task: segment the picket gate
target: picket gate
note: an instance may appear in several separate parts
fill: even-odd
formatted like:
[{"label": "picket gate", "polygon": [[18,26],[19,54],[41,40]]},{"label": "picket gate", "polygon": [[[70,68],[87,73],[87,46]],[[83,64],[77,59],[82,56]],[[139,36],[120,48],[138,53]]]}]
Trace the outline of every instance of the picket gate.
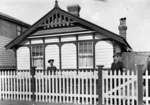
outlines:
[{"label": "picket gate", "polygon": [[121,73],[119,70],[118,75],[116,71],[112,72],[114,71],[103,71],[103,84],[102,82],[103,90],[103,104],[110,105],[137,105],[137,92],[138,94],[137,87],[138,86],[137,81],[138,80],[137,77],[136,72],[132,71],[127,70],[129,71],[125,72],[124,71],[121,75]]}]

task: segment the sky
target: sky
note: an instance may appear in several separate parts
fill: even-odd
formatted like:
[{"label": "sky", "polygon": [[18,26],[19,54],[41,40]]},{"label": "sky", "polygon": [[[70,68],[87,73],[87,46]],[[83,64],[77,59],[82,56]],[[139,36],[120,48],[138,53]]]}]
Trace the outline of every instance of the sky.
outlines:
[{"label": "sky", "polygon": [[[128,28],[127,31],[127,40],[131,47],[132,47],[133,51],[140,52],[150,52],[150,0],[58,0],[58,4],[60,8],[66,11],[67,11],[67,7],[68,5],[79,4],[81,8],[80,15],[80,17],[84,19],[102,27],[117,34],[119,34],[118,25],[119,27],[120,21],[119,23],[120,18],[127,17],[126,24]],[[47,13],[54,8],[55,0],[0,0],[0,12],[4,13],[32,25],[33,24]]]}]

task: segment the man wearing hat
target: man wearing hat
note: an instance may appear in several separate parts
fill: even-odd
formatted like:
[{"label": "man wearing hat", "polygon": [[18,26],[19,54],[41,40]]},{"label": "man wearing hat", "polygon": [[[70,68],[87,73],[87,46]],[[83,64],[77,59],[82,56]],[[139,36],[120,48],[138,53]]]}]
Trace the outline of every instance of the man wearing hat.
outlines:
[{"label": "man wearing hat", "polygon": [[117,75],[118,74],[119,69],[121,73],[122,75],[122,73],[125,69],[124,64],[123,66],[123,62],[119,61],[119,55],[117,54],[113,56],[114,61],[111,65],[111,70],[114,71],[116,70]]},{"label": "man wearing hat", "polygon": [[57,70],[56,66],[53,65],[54,61],[54,59],[50,59],[49,58],[48,63],[50,63],[50,65],[51,66],[47,67],[47,71],[52,71],[52,70],[56,71]]}]

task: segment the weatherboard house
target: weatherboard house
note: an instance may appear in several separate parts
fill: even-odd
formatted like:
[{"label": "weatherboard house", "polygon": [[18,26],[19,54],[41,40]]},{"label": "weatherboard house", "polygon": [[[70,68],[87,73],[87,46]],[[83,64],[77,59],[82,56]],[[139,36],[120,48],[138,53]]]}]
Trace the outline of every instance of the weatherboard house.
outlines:
[{"label": "weatherboard house", "polygon": [[0,70],[16,69],[16,62],[15,62],[16,60],[15,53],[13,49],[6,50],[4,46],[7,44],[22,33],[28,28],[30,27],[30,25],[22,21],[10,16],[0,12]]},{"label": "weatherboard house", "polygon": [[[48,59],[55,59],[54,65],[60,70],[65,69],[92,69],[97,68],[97,65],[104,65],[104,68],[110,68],[111,64],[113,60],[112,56],[117,53],[121,53],[126,52],[131,48],[127,42],[125,38],[112,32],[83,19],[79,15],[80,9],[81,9],[79,5],[67,6],[68,12],[61,9],[58,5],[57,0],[54,7],[54,8],[29,28],[25,32],[18,36],[4,47],[7,49],[14,49],[16,52],[17,70],[27,70],[34,66],[36,69],[45,70],[49,66]],[[127,28],[119,26],[119,30],[123,30]],[[120,20],[124,21],[125,19]],[[125,33],[124,31],[121,32]]]}]

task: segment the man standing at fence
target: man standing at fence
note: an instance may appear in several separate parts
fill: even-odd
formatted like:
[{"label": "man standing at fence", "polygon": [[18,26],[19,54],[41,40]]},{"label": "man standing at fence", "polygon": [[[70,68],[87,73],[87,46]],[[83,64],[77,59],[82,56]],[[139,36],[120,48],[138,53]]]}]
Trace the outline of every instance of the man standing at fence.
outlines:
[{"label": "man standing at fence", "polygon": [[120,69],[121,74],[122,74],[124,70],[125,72],[125,66],[124,68],[123,62],[119,61],[119,54],[117,54],[113,56],[114,61],[111,65],[111,70],[113,71],[113,75],[115,70],[117,75]]},{"label": "man standing at fence", "polygon": [[[115,54],[113,57],[114,62],[111,64],[112,75],[113,73],[113,76],[115,71],[116,71],[116,75],[118,75],[119,70],[121,74],[125,71],[125,66],[124,68],[123,62],[119,61],[119,57],[120,55],[119,54]],[[113,81],[115,81],[113,78],[112,81],[112,88],[120,86],[119,85],[119,81],[117,80],[116,79],[116,84],[114,84],[115,82]],[[122,81],[124,80],[120,79],[121,80],[121,84],[124,82]],[[121,104],[123,104],[123,100],[121,100]],[[117,100],[117,104],[119,102],[118,98]],[[117,91],[117,96],[119,94]],[[113,99],[113,101],[114,101],[114,100]]]}]

